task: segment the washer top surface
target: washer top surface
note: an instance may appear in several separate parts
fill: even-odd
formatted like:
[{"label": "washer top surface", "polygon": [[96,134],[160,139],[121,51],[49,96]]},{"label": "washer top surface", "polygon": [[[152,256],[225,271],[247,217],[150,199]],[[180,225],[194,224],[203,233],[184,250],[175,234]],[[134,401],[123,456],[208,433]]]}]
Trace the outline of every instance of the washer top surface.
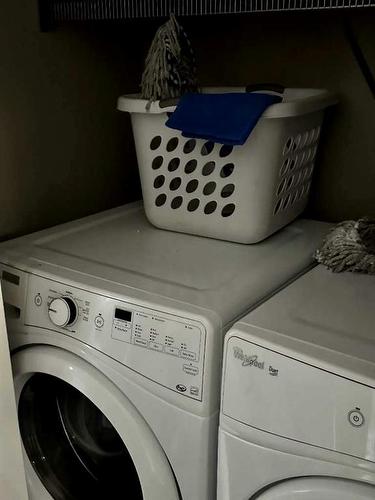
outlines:
[{"label": "washer top surface", "polygon": [[311,264],[313,253],[330,227],[325,223],[308,220],[298,220],[265,241],[255,245],[244,245],[161,230],[154,227],[146,220],[141,204],[135,203],[36,233],[4,243],[0,246],[0,261],[27,270],[39,269],[43,263],[54,267],[57,276],[64,276],[64,269],[77,273],[77,281],[85,284],[85,275],[106,280],[107,286],[111,282],[173,299],[212,310],[219,314],[224,324],[232,321],[239,315],[300,273]]},{"label": "washer top surface", "polygon": [[243,318],[236,326],[237,330],[250,333],[252,338],[262,344],[268,342],[275,346],[279,346],[287,353],[302,353],[343,366],[350,367],[355,371],[363,369],[368,376],[374,378],[375,374],[375,276],[347,273],[336,274],[319,265],[301,277]]}]

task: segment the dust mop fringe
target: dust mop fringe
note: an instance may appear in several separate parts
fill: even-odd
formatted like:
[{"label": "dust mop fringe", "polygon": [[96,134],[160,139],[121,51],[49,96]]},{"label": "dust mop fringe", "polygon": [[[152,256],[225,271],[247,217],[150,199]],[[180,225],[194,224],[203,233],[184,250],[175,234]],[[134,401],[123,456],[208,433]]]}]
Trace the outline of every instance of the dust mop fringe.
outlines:
[{"label": "dust mop fringe", "polygon": [[375,275],[375,219],[366,217],[355,221],[346,221],[339,224],[329,233],[321,248],[316,251],[315,257],[317,261],[330,269],[334,272],[340,272],[347,271]]}]

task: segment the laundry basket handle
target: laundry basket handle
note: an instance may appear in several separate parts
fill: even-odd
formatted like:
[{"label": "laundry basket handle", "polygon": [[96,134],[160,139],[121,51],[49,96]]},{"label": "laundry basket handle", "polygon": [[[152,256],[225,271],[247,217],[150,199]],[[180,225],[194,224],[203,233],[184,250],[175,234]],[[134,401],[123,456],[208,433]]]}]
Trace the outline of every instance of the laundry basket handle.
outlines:
[{"label": "laundry basket handle", "polygon": [[[281,95],[284,93],[285,87],[280,84],[270,83],[260,83],[258,84],[250,84],[245,87],[246,92],[251,93],[249,92],[262,91],[270,91]],[[173,107],[177,106],[180,98],[179,97],[175,98],[163,99],[159,101],[159,106],[161,109]],[[216,87],[216,91],[219,92],[224,90],[224,88]],[[238,91],[241,87],[233,87]],[[231,89],[225,88],[227,92]],[[214,91],[210,88],[210,92]]]},{"label": "laundry basket handle", "polygon": [[271,91],[279,94],[283,94],[285,89],[284,85],[273,83],[259,83],[257,84],[250,84],[246,86],[246,92],[251,93],[249,92],[262,91]]}]

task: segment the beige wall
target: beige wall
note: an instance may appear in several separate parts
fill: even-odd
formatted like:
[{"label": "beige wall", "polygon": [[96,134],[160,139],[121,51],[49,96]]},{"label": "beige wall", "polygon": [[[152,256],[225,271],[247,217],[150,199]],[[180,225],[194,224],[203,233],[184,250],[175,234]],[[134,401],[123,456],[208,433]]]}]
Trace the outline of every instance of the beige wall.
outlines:
[{"label": "beige wall", "polygon": [[100,27],[96,29],[63,29],[50,33],[39,33],[35,1],[29,2],[1,2],[0,11],[0,239],[31,231],[126,202],[139,197],[138,177],[128,118],[115,110],[117,95],[136,90],[141,68],[141,59],[134,51],[131,31],[127,25],[115,30]]},{"label": "beige wall", "polygon": [[[199,73],[203,85],[228,84],[241,85],[254,82],[280,82],[287,86],[308,86],[328,88],[337,92],[341,104],[333,110],[332,115],[326,122],[325,135],[317,163],[314,191],[308,213],[312,216],[330,220],[337,220],[369,214],[375,215],[375,101],[354,59],[344,35],[343,14],[335,13],[329,15],[313,13],[214,17],[188,21],[184,23],[190,34],[197,52]],[[351,12],[349,16],[365,54],[375,74],[375,11]]]},{"label": "beige wall", "polygon": [[[0,239],[38,229],[138,198],[140,193],[129,118],[115,111],[115,102],[119,94],[136,90],[146,50],[159,21],[130,21],[117,25],[62,28],[50,33],[39,33],[34,2],[2,2],[0,9]],[[344,39],[342,14],[325,15],[310,13],[304,14],[225,16],[183,19],[197,52],[199,73],[202,84],[240,84],[263,81],[281,82],[286,85],[326,87],[339,92],[340,104],[327,122],[315,179],[315,188],[308,213],[315,217],[336,220],[375,212],[375,117],[374,100]],[[375,72],[375,47],[374,12],[350,13],[356,33]]]}]

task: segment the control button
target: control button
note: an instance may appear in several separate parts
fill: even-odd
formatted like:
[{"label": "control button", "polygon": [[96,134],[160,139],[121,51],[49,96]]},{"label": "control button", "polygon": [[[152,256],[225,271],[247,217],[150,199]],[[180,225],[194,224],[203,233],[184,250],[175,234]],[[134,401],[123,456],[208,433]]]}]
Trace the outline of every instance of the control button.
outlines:
[{"label": "control button", "polygon": [[131,332],[129,328],[125,328],[124,326],[124,328],[114,325],[113,329],[116,331],[127,333]]},{"label": "control button", "polygon": [[76,304],[72,298],[68,297],[60,297],[52,300],[49,305],[48,310],[48,314],[51,321],[55,326],[62,327],[73,325],[76,320],[78,316],[78,309]]},{"label": "control button", "polygon": [[34,299],[35,305],[39,307],[42,305],[43,301],[43,300],[40,294],[37,294]]},{"label": "control button", "polygon": [[187,389],[185,385],[181,384],[177,384],[176,387],[176,389],[180,392],[186,392]]},{"label": "control button", "polygon": [[163,350],[163,345],[155,342],[150,342],[149,345],[150,348],[154,350],[162,352]]},{"label": "control button", "polygon": [[102,316],[99,315],[95,318],[94,323],[95,321],[95,326],[98,328],[102,328],[104,325],[104,320]]},{"label": "control button", "polygon": [[182,350],[181,351],[181,357],[185,359],[190,359],[188,360],[195,361],[196,359],[196,354],[193,352]]},{"label": "control button", "polygon": [[179,356],[179,349],[175,347],[167,346],[165,346],[165,351],[168,355],[169,354],[176,356]]},{"label": "control button", "polygon": [[199,396],[199,387],[195,386],[191,386],[190,389],[190,394],[194,396]]},{"label": "control button", "polygon": [[199,371],[199,369],[197,366],[184,364],[183,367],[183,371],[188,374],[191,375],[198,375]]},{"label": "control button", "polygon": [[118,340],[124,342],[131,343],[131,330],[119,330],[118,328],[114,327],[112,330],[111,337],[116,340]]},{"label": "control button", "polygon": [[134,341],[135,344],[143,347],[147,347],[148,345],[148,341],[144,339],[136,338]]},{"label": "control button", "polygon": [[348,414],[348,419],[351,425],[355,427],[360,427],[364,424],[365,420],[364,416],[363,415],[359,410],[356,409],[351,411]]},{"label": "control button", "polygon": [[[131,322],[126,321],[117,319],[114,319],[113,324],[118,327],[120,328],[121,327],[127,328],[131,326]],[[134,330],[137,331],[137,329]]]}]

